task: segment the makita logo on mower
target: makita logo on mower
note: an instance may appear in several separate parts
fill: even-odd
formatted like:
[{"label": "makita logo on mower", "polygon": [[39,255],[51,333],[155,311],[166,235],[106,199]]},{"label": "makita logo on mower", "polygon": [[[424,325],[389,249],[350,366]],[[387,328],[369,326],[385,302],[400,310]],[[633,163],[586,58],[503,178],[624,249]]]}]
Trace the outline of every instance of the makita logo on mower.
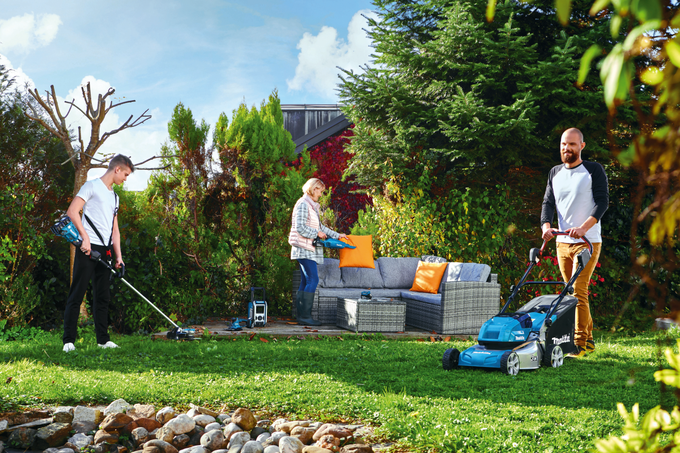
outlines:
[{"label": "makita logo on mower", "polygon": [[570,342],[571,340],[570,334],[566,334],[561,337],[557,338],[556,337],[552,337],[552,343],[555,345],[559,345],[561,344]]}]

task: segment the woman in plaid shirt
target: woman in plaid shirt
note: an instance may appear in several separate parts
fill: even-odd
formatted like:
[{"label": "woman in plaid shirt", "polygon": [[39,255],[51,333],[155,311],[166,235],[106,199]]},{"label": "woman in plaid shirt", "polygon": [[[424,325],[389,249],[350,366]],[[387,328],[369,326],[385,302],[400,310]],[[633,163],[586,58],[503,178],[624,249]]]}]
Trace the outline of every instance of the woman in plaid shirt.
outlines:
[{"label": "woman in plaid shirt", "polygon": [[345,234],[338,233],[322,225],[320,221],[319,206],[318,202],[325,189],[325,185],[319,178],[311,178],[304,185],[302,189],[304,194],[297,202],[293,210],[291,230],[289,236],[289,243],[292,247],[291,254],[291,259],[299,261],[301,271],[301,283],[295,301],[297,313],[297,321],[303,325],[317,326],[321,323],[312,318],[311,313],[316,288],[319,282],[317,264],[323,264],[323,246],[313,246],[313,240],[318,237],[322,239],[329,237],[336,239],[345,238]]}]

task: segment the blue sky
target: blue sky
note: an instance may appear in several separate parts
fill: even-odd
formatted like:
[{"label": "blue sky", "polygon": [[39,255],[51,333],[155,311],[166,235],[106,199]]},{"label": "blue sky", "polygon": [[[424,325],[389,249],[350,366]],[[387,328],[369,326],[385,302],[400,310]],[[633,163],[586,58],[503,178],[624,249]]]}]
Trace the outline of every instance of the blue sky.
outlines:
[{"label": "blue sky", "polygon": [[[12,69],[18,81],[32,85],[42,92],[54,85],[61,100],[80,99],[80,84],[89,80],[96,91],[105,92],[109,85],[115,87],[117,100],[137,100],[113,110],[104,125],[112,130],[130,115],[138,115],[148,108],[153,118],[140,127],[123,131],[105,143],[102,153],[127,153],[137,163],[156,154],[167,137],[167,123],[175,105],[180,102],[192,110],[197,119],[204,119],[213,127],[221,111],[230,114],[243,101],[249,106],[258,105],[276,88],[282,103],[336,103],[337,66],[356,70],[370,61],[371,47],[365,35],[366,22],[362,15],[371,14],[373,6],[369,0],[321,1],[260,0],[138,1],[97,2],[77,0],[4,2],[0,12],[0,63]],[[136,172],[128,181],[127,188],[137,191],[145,186],[148,172]],[[73,113],[68,119],[73,127],[88,124]],[[89,177],[96,177],[101,173],[93,170]]]}]

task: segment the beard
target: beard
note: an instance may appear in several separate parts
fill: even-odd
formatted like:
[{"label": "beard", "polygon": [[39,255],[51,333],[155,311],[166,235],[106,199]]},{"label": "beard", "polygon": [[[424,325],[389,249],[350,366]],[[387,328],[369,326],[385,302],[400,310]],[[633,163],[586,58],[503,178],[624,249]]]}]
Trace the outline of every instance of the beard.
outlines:
[{"label": "beard", "polygon": [[575,153],[572,152],[568,153],[561,153],[561,158],[563,163],[567,164],[571,164],[577,161],[579,157],[578,153]]}]

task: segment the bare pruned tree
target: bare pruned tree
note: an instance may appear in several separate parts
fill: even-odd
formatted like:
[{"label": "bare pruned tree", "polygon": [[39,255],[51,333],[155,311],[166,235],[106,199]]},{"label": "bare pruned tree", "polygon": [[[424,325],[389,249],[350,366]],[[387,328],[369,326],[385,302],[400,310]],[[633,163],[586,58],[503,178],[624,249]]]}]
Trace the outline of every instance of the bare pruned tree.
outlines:
[{"label": "bare pruned tree", "polygon": [[[29,104],[30,113],[25,113],[30,119],[39,123],[53,135],[61,140],[67,151],[70,159],[60,164],[71,162],[75,169],[75,180],[73,196],[75,196],[86,181],[88,171],[93,168],[107,168],[108,159],[99,159],[94,156],[108,138],[123,130],[139,126],[152,117],[147,114],[148,109],[136,118],[132,115],[118,128],[102,133],[101,126],[106,116],[112,109],[121,105],[135,102],[133,99],[116,103],[109,99],[115,92],[114,88],[110,87],[105,95],[99,94],[95,102],[93,100],[91,87],[89,81],[85,86],[81,86],[81,92],[85,105],[84,110],[76,104],[75,99],[66,102],[70,107],[63,115],[58,103],[55,89],[52,84],[50,91],[46,91],[46,96],[42,97],[36,88],[28,91],[37,104]],[[81,112],[90,122],[91,126],[90,136],[86,147],[84,142],[81,128],[79,125],[77,139],[78,145],[74,148],[74,141],[66,121],[68,116],[74,108]],[[136,167],[161,156],[155,156],[135,165]],[[142,170],[153,170],[158,168],[138,168]]]}]

